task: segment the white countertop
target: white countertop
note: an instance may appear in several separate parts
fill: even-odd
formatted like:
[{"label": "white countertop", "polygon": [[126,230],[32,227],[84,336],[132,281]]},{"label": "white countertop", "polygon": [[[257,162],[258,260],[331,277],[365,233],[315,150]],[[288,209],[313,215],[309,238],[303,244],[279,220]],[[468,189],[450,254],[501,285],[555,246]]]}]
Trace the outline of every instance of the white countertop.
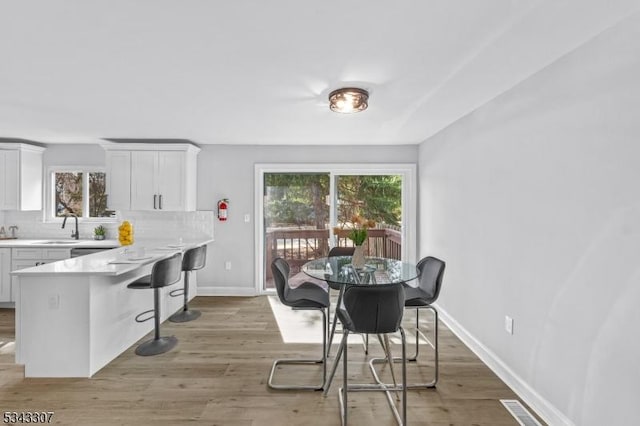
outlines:
[{"label": "white countertop", "polygon": [[17,239],[4,239],[0,240],[0,248],[20,248],[24,247],[45,248],[113,248],[121,246],[116,239],[101,240],[85,239],[73,240],[75,239],[56,238],[46,239],[48,238],[36,239],[25,239],[19,238]]},{"label": "white countertop", "polygon": [[[183,252],[192,247],[211,243],[213,239],[185,240],[182,245],[172,241],[154,240],[153,242],[137,243],[133,245],[100,252],[92,254],[58,261],[34,267],[21,269],[10,273],[15,276],[62,275],[97,275],[116,276],[130,272],[148,264],[167,257],[177,252]],[[45,247],[61,247],[51,244],[46,244]],[[83,246],[72,245],[71,248]],[[88,245],[84,247],[96,247]]]}]

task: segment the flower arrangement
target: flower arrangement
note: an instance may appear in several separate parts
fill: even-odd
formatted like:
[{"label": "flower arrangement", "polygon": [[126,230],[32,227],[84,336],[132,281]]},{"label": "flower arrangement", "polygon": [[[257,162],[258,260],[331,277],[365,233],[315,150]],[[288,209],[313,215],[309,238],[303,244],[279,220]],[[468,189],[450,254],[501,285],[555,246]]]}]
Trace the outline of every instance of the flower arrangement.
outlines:
[{"label": "flower arrangement", "polygon": [[376,223],[372,220],[368,220],[364,218],[358,214],[356,214],[351,217],[352,228],[347,236],[350,240],[352,240],[355,246],[361,246],[367,240],[368,236],[368,229],[375,227]]}]

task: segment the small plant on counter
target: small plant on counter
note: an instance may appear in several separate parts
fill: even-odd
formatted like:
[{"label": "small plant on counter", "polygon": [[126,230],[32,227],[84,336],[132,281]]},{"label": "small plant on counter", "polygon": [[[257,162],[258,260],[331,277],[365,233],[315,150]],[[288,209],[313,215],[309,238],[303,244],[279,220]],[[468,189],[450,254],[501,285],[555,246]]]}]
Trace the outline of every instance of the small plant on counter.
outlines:
[{"label": "small plant on counter", "polygon": [[106,233],[106,228],[102,225],[100,225],[94,228],[94,239],[98,240],[102,240],[105,239]]}]

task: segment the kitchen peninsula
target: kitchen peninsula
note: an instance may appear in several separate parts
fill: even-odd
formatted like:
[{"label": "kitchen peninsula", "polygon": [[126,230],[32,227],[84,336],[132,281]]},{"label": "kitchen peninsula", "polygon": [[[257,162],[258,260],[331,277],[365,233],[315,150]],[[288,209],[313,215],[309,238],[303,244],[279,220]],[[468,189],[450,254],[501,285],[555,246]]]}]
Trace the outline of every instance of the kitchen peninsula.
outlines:
[{"label": "kitchen peninsula", "polygon": [[[147,242],[144,249],[138,244],[60,261],[12,272],[18,281],[15,304],[16,312],[16,363],[25,365],[25,377],[90,377],[154,328],[152,320],[142,323],[135,322],[135,316],[141,312],[153,308],[152,291],[133,291],[127,288],[127,284],[151,272],[151,268],[156,261],[170,256],[177,251],[181,251],[214,241],[204,237],[185,241],[181,244],[174,244],[170,241]],[[182,280],[172,286],[161,289],[161,322],[182,306],[182,297],[169,298],[169,292],[183,285]],[[195,295],[197,281],[194,276],[190,282],[189,295]]]}]

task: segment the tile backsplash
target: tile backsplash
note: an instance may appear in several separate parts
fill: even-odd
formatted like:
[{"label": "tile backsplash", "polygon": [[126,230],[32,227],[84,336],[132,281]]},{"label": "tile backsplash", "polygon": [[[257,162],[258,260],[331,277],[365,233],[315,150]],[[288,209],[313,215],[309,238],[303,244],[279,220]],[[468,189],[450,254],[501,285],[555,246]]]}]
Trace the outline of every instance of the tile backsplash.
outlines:
[{"label": "tile backsplash", "polygon": [[[122,211],[117,214],[116,221],[97,221],[85,222],[80,219],[79,226],[80,239],[93,239],[93,229],[101,223],[107,230],[107,239],[116,239],[118,234],[117,228],[123,220],[129,220],[134,226],[134,238],[138,240],[167,239],[213,237],[214,233],[214,211],[172,212]],[[0,226],[4,226],[8,233],[9,226],[18,225],[17,238],[32,239],[70,238],[75,225],[73,220],[67,222],[66,228],[62,229],[60,222],[43,222],[43,215],[41,211],[0,211]]]}]

